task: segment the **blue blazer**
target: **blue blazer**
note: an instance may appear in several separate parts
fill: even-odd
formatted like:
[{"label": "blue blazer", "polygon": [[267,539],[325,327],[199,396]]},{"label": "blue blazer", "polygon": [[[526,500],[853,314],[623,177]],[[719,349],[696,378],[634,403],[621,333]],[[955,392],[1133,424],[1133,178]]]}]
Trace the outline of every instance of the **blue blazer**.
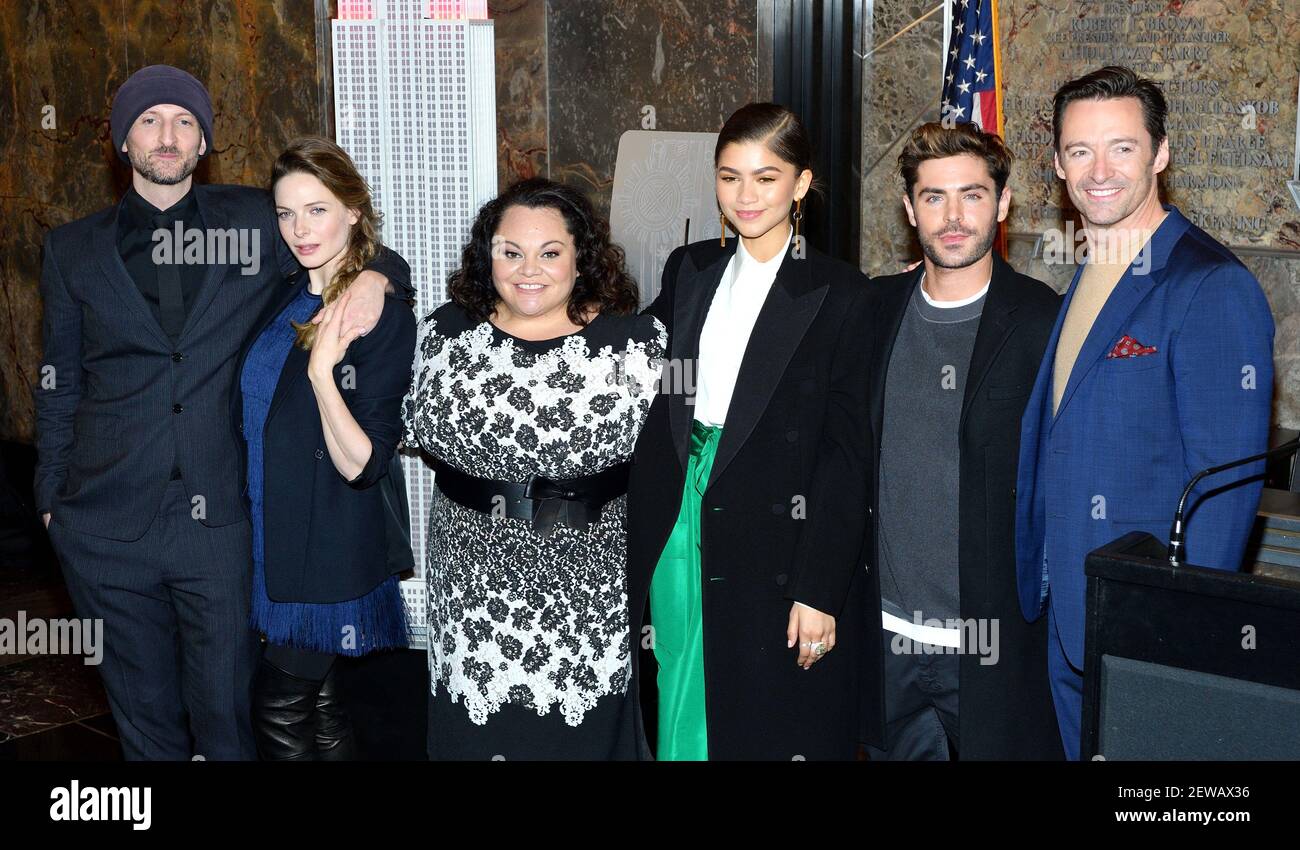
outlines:
[{"label": "blue blazer", "polygon": [[[1052,412],[1052,380],[1056,346],[1083,268],[1077,270],[1051,335],[1022,423],[1017,490],[1017,567],[1020,602],[1027,620],[1038,618],[1050,600],[1067,658],[1077,668],[1083,668],[1085,586],[1085,554],[1131,531],[1145,531],[1165,540],[1183,487],[1196,471],[1267,450],[1272,394],[1274,325],[1270,308],[1256,279],[1233,254],[1169,205],[1168,215],[1152,237],[1145,274],[1136,272],[1144,264],[1137,260],[1123,275],[1097,318],[1079,354],[1055,417]],[[1257,509],[1263,462],[1203,479],[1188,499],[1186,561],[1202,566],[1238,570]],[[1106,357],[1125,335],[1157,350],[1141,357]],[[1252,476],[1254,481],[1202,500],[1207,493]]]}]

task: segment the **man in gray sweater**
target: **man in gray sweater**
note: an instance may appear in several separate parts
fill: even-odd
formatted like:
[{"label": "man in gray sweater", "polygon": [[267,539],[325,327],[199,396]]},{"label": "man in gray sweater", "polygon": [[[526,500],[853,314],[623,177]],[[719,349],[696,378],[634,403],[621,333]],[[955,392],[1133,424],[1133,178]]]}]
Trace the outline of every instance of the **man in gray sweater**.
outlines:
[{"label": "man in gray sweater", "polygon": [[1008,213],[1011,156],[999,138],[967,123],[948,129],[936,123],[917,128],[899,158],[906,210],[924,252],[924,262],[915,270],[872,281],[878,346],[873,361],[873,426],[879,461],[875,499],[876,561],[882,604],[885,749],[871,749],[873,759],[932,760],[955,758],[1061,758],[1045,676],[1045,631],[1020,616],[1015,586],[1014,491],[1020,418],[1059,307],[1059,297],[1047,286],[1017,273],[991,249],[1000,223]]}]

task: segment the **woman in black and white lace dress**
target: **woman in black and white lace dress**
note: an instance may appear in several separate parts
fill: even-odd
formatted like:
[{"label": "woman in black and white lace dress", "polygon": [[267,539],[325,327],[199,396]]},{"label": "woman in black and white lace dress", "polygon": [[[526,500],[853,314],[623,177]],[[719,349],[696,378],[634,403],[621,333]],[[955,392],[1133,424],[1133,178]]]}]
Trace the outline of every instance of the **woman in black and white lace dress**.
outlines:
[{"label": "woman in black and white lace dress", "polygon": [[435,468],[437,484],[426,540],[430,653],[429,754],[431,759],[610,759],[638,757],[639,726],[629,686],[631,653],[637,649],[627,622],[625,503],[627,466],[655,391],[667,334],[657,318],[637,315],[638,292],[607,229],[580,191],[536,178],[515,185],[480,210],[459,270],[450,278],[451,300],[422,321],[411,392],[406,401],[407,445],[418,446]]}]

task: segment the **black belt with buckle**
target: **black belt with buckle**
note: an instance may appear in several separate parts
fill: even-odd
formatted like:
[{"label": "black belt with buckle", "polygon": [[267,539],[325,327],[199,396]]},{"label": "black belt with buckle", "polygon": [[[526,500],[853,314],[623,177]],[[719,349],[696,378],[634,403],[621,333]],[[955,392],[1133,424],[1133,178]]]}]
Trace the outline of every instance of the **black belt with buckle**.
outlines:
[{"label": "black belt with buckle", "polygon": [[586,531],[591,523],[598,522],[603,505],[627,492],[630,468],[630,463],[625,462],[589,476],[567,479],[550,479],[533,473],[523,482],[505,482],[471,476],[456,469],[435,456],[430,456],[436,474],[435,483],[448,498],[466,507],[495,516],[531,520],[533,529],[544,537],[549,536],[555,525],[562,523],[576,530]]}]

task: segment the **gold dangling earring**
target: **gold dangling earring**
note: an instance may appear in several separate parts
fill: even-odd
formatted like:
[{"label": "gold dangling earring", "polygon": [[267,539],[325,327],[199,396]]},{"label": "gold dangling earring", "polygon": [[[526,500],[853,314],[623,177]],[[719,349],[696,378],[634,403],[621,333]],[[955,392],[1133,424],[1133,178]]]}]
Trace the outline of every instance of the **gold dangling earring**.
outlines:
[{"label": "gold dangling earring", "polygon": [[724,213],[720,211],[719,215],[720,217],[721,232],[720,239],[720,247],[726,247],[726,239],[727,221]]},{"label": "gold dangling earring", "polygon": [[794,225],[794,239],[799,240],[799,225],[803,218],[803,214],[801,208],[801,198],[797,198],[795,202],[796,204],[796,210],[792,217]]}]

